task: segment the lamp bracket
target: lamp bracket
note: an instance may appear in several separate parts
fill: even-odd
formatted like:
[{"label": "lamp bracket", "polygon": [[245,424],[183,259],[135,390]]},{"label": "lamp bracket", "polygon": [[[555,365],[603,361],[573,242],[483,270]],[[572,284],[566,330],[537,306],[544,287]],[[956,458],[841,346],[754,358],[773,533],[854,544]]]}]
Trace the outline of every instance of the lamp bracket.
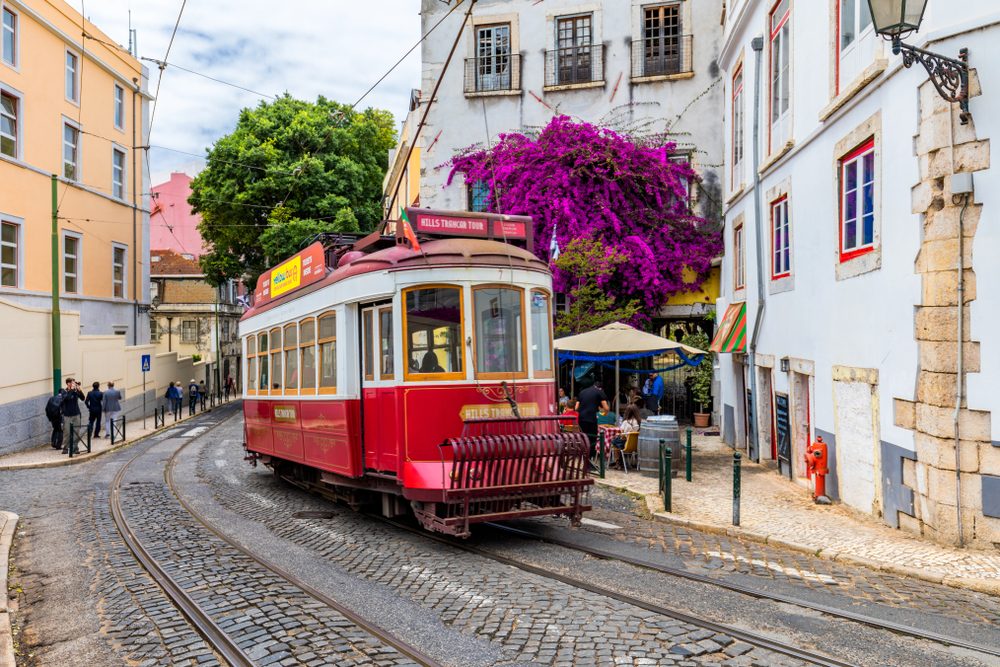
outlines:
[{"label": "lamp bracket", "polygon": [[960,50],[958,59],[953,59],[903,43],[897,36],[892,42],[893,54],[902,55],[903,66],[908,68],[917,62],[921,63],[929,74],[931,80],[941,97],[950,102],[959,103],[961,110],[960,119],[962,124],[967,124],[971,117],[969,102],[969,80],[968,49],[964,48]]}]

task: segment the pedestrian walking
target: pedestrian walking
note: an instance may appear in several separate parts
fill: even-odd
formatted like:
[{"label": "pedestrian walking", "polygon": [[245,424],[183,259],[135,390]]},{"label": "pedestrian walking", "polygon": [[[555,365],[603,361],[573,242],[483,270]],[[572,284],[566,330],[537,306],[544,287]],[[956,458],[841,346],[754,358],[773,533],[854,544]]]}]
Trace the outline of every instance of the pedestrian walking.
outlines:
[{"label": "pedestrian walking", "polygon": [[164,397],[167,403],[167,407],[173,416],[175,421],[180,418],[180,402],[178,398],[180,395],[180,390],[176,382],[171,381],[167,389]]},{"label": "pedestrian walking", "polygon": [[590,442],[590,454],[593,459],[596,452],[596,448],[598,428],[598,410],[606,412],[610,409],[607,397],[602,388],[602,383],[599,379],[590,387],[581,391],[576,406],[579,416],[578,420],[581,432],[586,434]]},{"label": "pedestrian walking", "polygon": [[204,379],[199,383],[199,400],[201,404],[201,409],[204,410],[205,406],[204,404],[207,396],[207,390]]},{"label": "pedestrian walking", "polygon": [[81,413],[78,401],[85,401],[85,397],[74,378],[67,378],[62,404],[63,426],[64,435],[62,453],[68,453],[73,435],[79,432],[81,425]]},{"label": "pedestrian walking", "polygon": [[88,392],[85,402],[89,412],[88,429],[89,438],[98,438],[101,427],[103,408],[103,398],[104,394],[100,390],[100,383],[95,381],[92,385],[92,390]]},{"label": "pedestrian walking", "polygon": [[116,389],[113,381],[109,381],[107,390],[104,392],[103,407],[106,418],[105,425],[105,437],[110,439],[112,430],[114,426],[114,422],[121,414],[121,405],[122,395],[120,390]]},{"label": "pedestrian walking", "polygon": [[196,408],[199,395],[199,386],[196,380],[192,378],[188,386],[189,410],[189,415],[193,416],[196,412]]},{"label": "pedestrian walking", "polygon": [[53,449],[61,449],[63,438],[63,426],[62,403],[65,396],[65,389],[60,389],[57,393],[48,399],[46,404],[45,411],[46,417],[49,421],[52,427],[50,442]]},{"label": "pedestrian walking", "polygon": [[225,400],[229,401],[231,394],[235,393],[235,382],[232,376],[227,376],[225,387]]}]

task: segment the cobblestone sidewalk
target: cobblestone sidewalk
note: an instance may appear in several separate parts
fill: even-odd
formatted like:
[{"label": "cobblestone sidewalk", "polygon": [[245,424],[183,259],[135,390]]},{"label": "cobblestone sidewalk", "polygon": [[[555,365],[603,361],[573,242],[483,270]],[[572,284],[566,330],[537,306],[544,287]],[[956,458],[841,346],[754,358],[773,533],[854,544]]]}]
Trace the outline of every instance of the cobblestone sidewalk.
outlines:
[{"label": "cobblestone sidewalk", "polygon": [[[125,428],[126,440],[115,440],[114,444],[103,436],[92,440],[90,453],[84,448],[71,458],[47,444],[0,457],[0,470],[53,467],[86,461],[100,455],[120,448],[142,439],[165,428],[170,428],[191,418],[187,413],[187,407],[185,404],[182,418],[175,422],[170,414],[166,416],[166,425],[158,429],[153,427],[154,419],[151,414],[145,421],[141,418],[126,422]],[[237,398],[217,404],[216,407],[234,402]],[[204,413],[200,410],[195,416]],[[207,408],[207,412],[214,408]]]},{"label": "cobblestone sidewalk", "polygon": [[728,534],[813,554],[826,559],[855,564],[938,583],[1000,595],[1000,551],[958,549],[936,544],[893,529],[842,504],[826,506],[816,505],[806,489],[766,467],[744,460],[742,468],[741,527],[732,526],[732,451],[716,436],[706,436],[696,433],[693,438],[693,482],[685,482],[683,474],[673,480],[672,513],[664,512],[656,477],[610,470],[598,484],[630,491],[644,496],[649,509],[657,520]]}]

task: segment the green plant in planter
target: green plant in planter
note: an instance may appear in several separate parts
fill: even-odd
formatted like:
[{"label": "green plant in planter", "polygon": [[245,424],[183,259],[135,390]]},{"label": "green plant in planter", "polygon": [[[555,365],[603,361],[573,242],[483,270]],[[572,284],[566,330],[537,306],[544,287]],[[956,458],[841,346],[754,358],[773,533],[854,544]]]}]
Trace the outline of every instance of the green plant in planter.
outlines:
[{"label": "green plant in planter", "polygon": [[[700,410],[703,414],[706,407],[711,401],[713,374],[714,354],[709,352],[704,355],[700,364],[696,366],[690,376],[690,386],[694,401],[700,406]],[[689,346],[704,350],[709,350],[710,342],[706,334],[700,331],[684,335],[682,343]]]}]

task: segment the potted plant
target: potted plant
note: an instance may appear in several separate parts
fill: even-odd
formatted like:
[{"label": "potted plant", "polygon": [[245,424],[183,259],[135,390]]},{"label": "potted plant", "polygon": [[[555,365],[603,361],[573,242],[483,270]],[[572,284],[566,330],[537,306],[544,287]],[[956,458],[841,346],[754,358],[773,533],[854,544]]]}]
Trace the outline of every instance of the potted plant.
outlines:
[{"label": "potted plant", "polygon": [[[710,405],[712,388],[714,355],[710,352],[703,356],[701,363],[694,368],[689,377],[689,384],[694,401],[698,404],[700,411],[694,413],[694,426],[699,427],[705,427],[710,425],[711,412],[705,412],[706,407]],[[684,336],[683,344],[703,350],[707,350],[710,344],[708,337],[701,330]]]}]

